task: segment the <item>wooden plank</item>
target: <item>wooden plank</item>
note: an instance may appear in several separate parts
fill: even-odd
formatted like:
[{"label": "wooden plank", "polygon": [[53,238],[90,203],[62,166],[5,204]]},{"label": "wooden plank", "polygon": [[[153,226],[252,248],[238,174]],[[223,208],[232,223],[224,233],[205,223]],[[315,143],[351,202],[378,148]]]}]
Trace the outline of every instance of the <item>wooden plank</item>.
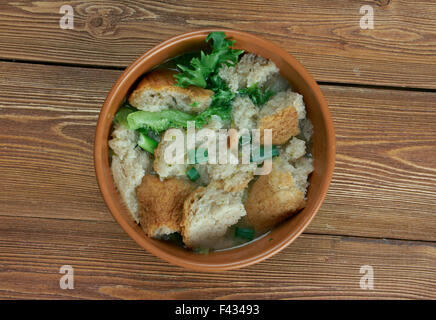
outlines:
[{"label": "wooden plank", "polygon": [[[259,264],[238,270],[218,273],[204,273],[194,272],[170,265],[141,249],[113,222],[91,222],[55,219],[6,217],[0,216],[0,298],[105,299],[260,299],[322,298],[326,299],[349,298],[357,299],[374,298],[393,298],[436,299],[436,245],[431,243],[400,241],[389,241],[322,235],[302,235],[289,247],[275,256]],[[74,269],[74,290],[61,290],[59,286],[60,275],[59,270],[62,265],[71,265]],[[364,265],[372,266],[374,273],[374,290],[361,290],[360,285],[360,268]]]},{"label": "wooden plank", "polygon": [[[337,163],[331,188],[320,211],[307,231],[311,233],[332,234],[385,238],[436,241],[436,161],[436,127],[436,93],[412,91],[369,89],[337,86],[322,86],[334,118],[338,143]],[[103,202],[95,181],[92,153],[94,131],[99,109],[107,92],[121,71],[91,69],[11,63],[0,63],[0,73],[5,75],[0,81],[0,187],[0,215],[108,221],[113,220]]]},{"label": "wooden plank", "polygon": [[312,232],[406,239],[436,240],[436,93],[408,91],[322,86],[334,119],[337,142],[337,160],[332,183],[322,209],[308,229],[308,232]]},{"label": "wooden plank", "polygon": [[4,75],[0,80],[1,95],[0,110],[1,125],[0,134],[0,161],[1,173],[0,192],[1,213],[5,214],[83,219],[111,220],[99,191],[94,172],[93,158],[94,133],[99,110],[108,91],[119,75],[120,71],[101,70],[7,63],[0,63],[0,74]]},{"label": "wooden plank", "polygon": [[[436,88],[436,3],[432,1],[411,1],[407,0],[385,1],[347,1],[346,5],[341,1],[317,0],[285,0],[266,2],[257,0],[245,1],[160,1],[69,1],[74,9],[74,30],[62,30],[59,26],[59,8],[65,2],[53,1],[26,1],[2,2],[0,6],[0,58],[120,67],[126,66],[148,49],[171,36],[194,30],[217,27],[232,28],[257,34],[277,43],[303,63],[318,81],[372,84],[406,87]],[[361,5],[371,5],[374,10],[374,29],[361,30],[359,22],[362,16],[359,12]]]}]

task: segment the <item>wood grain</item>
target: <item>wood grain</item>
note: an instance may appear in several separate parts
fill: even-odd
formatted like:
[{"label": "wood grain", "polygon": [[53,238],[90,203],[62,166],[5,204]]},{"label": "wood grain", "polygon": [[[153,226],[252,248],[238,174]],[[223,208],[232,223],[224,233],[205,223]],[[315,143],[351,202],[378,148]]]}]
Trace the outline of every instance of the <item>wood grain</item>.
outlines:
[{"label": "wood grain", "polygon": [[120,73],[119,71],[81,69],[49,66],[0,63],[0,74],[6,75],[0,79],[1,94],[0,113],[1,122],[0,137],[0,164],[1,178],[0,211],[4,214],[35,216],[60,217],[71,219],[111,220],[106,209],[98,188],[93,168],[93,154],[94,132],[99,110],[109,89]]},{"label": "wood grain", "polygon": [[[330,299],[346,298],[436,299],[436,91],[436,77],[436,2],[415,0],[332,1],[328,0],[229,1],[67,1],[75,10],[75,30],[60,30],[59,25],[59,8],[65,1],[22,1],[0,2],[0,298],[51,299]],[[93,168],[93,140],[98,113],[106,95],[123,68],[144,52],[165,39],[183,32],[214,27],[233,28],[257,34],[276,43],[295,56],[320,81],[334,119],[337,139],[337,161],[332,183],[323,206],[305,233],[281,253],[259,264],[239,270],[220,273],[198,273],[170,265],[146,252],[130,239],[113,220],[100,195]],[[374,8],[376,27],[372,30],[361,30],[359,7],[367,3]],[[75,290],[61,290],[59,286],[61,265],[72,265],[75,272]],[[363,264],[374,267],[374,291],[360,289],[360,268]],[[399,90],[394,88],[409,87],[414,90]],[[11,61],[26,61],[34,63],[15,63]]]},{"label": "wood grain", "polygon": [[[435,299],[436,247],[434,243],[399,241],[390,241],[322,235],[302,235],[287,249],[266,261],[244,269],[219,273],[204,273],[192,272],[166,263],[142,250],[113,222],[34,218],[29,217],[21,218],[1,216],[0,228],[0,298],[93,299],[279,299],[302,298],[308,299],[319,298],[327,299],[350,298],[356,299],[379,298]],[[74,290],[61,290],[59,286],[60,275],[59,270],[62,265],[71,265],[74,269]],[[368,264],[374,269],[374,290],[360,290],[360,267]]]},{"label": "wood grain", "polygon": [[[160,42],[174,35],[202,28],[224,27],[255,33],[276,43],[292,54],[305,65],[318,81],[369,84],[405,87],[436,88],[436,3],[432,1],[417,1],[400,0],[346,1],[313,0],[247,1],[159,1],[67,1],[73,6],[75,15],[74,30],[63,30],[59,28],[59,9],[64,1],[25,1],[4,2],[0,3],[0,59],[50,62],[115,67],[125,67],[141,54]],[[371,5],[374,9],[374,29],[361,30],[359,22],[362,16],[358,11],[363,4]]]},{"label": "wood grain", "polygon": [[[436,241],[436,120],[436,93],[412,91],[371,89],[336,86],[322,86],[334,118],[337,140],[337,161],[332,184],[324,204],[307,231],[311,233],[401,239]],[[121,71],[65,67],[3,62],[0,66],[0,74],[7,75],[0,79],[0,174],[0,216],[31,217],[101,221],[113,221],[105,205],[98,189],[94,173],[92,152],[94,131],[99,109],[109,89]]]},{"label": "wood grain", "polygon": [[337,142],[337,160],[332,183],[321,211],[315,218],[307,231],[312,232],[404,239],[436,240],[436,93],[408,91],[322,86],[334,119]]}]

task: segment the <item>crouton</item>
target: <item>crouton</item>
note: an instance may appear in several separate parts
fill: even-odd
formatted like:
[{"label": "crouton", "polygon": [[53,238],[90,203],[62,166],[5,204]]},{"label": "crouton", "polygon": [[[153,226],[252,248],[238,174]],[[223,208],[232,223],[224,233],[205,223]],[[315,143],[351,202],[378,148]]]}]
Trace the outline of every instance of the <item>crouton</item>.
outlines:
[{"label": "crouton", "polygon": [[[237,192],[246,188],[248,184],[254,177],[254,173],[257,168],[257,164],[253,162],[251,163],[242,163],[242,153],[235,154],[229,147],[226,151],[226,161],[227,162],[214,164],[207,163],[206,166],[209,179],[211,181],[218,184],[223,189],[227,192]],[[218,147],[217,154],[217,162],[220,162],[220,151]]]},{"label": "crouton", "polygon": [[303,119],[299,119],[300,134],[301,138],[305,140],[306,141],[310,141],[313,134],[313,126],[310,120],[310,119],[305,118]]},{"label": "crouton", "polygon": [[298,120],[298,116],[295,108],[291,106],[280,110],[271,115],[265,116],[259,120],[258,125],[260,132],[260,143],[264,145],[264,129],[272,129],[272,144],[277,145],[284,144],[292,137],[299,133]]},{"label": "crouton", "polygon": [[236,93],[239,89],[248,87],[257,83],[259,87],[262,87],[267,80],[273,75],[278,74],[279,70],[273,62],[264,58],[251,53],[248,53],[243,55],[241,59],[236,66],[228,66],[224,65],[219,71],[219,75],[227,84],[232,92]]},{"label": "crouton", "polygon": [[242,192],[226,192],[215,183],[211,183],[206,187],[199,187],[185,199],[181,227],[181,233],[183,237],[183,241],[187,247],[205,247],[209,248],[214,246],[214,242],[225,234],[228,228],[237,223],[240,218],[246,215],[245,209],[242,203]]},{"label": "crouton", "polygon": [[238,130],[245,129],[252,129],[256,127],[257,117],[260,109],[256,107],[248,96],[243,97],[239,96],[234,99],[232,106],[232,117],[234,125]]},{"label": "crouton", "polygon": [[243,164],[241,163],[235,164],[227,163],[225,164],[211,164],[207,165],[207,171],[210,179],[214,181],[220,185],[226,192],[237,192],[242,190],[246,188],[248,184],[254,177],[254,173],[257,167],[256,163]]},{"label": "crouton", "polygon": [[112,138],[108,143],[114,153],[112,157],[111,169],[115,184],[126,207],[135,222],[139,223],[138,204],[136,194],[136,189],[141,183],[141,181],[146,172],[150,171],[151,167],[151,162],[147,153],[136,147],[138,137],[138,133],[133,130],[129,130],[117,123],[112,134]]},{"label": "crouton", "polygon": [[[284,92],[280,92],[270,99],[261,110],[259,116],[258,124],[261,134],[261,143],[264,143],[263,129],[272,129],[272,144],[284,144],[292,137],[299,133],[299,119],[302,113],[305,118],[305,109],[304,104],[300,105],[303,101],[299,99],[300,95],[290,90]],[[302,107],[302,111],[298,109]]]},{"label": "crouton", "polygon": [[168,179],[161,181],[157,175],[144,175],[141,185],[137,189],[137,195],[139,206],[140,224],[146,235],[151,237],[158,238],[176,232],[180,232],[180,225],[183,209],[183,205],[186,198],[194,188],[188,181],[175,178]]},{"label": "crouton", "polygon": [[299,189],[303,191],[304,195],[306,195],[307,189],[309,185],[308,179],[308,175],[314,170],[313,163],[313,159],[310,157],[301,157],[292,164],[288,170],[289,170],[293,173],[293,177],[296,185]]},{"label": "crouton", "polygon": [[291,106],[295,107],[298,115],[299,120],[306,118],[306,111],[305,106],[302,95],[296,92],[292,91],[292,88],[285,91],[279,92],[275,95],[268,101],[269,107],[263,112],[272,112],[268,108],[270,108],[273,110],[279,108],[283,108]]},{"label": "crouton", "polygon": [[174,77],[175,71],[167,70],[156,70],[147,74],[137,86],[129,97],[129,103],[133,106],[141,110],[154,112],[172,108],[181,110],[190,113],[197,113],[205,110],[210,104],[213,91],[194,86],[190,86],[185,89],[175,85],[176,81]]},{"label": "crouton", "polygon": [[[186,148],[184,145],[184,151],[182,155],[181,154],[182,159],[177,159],[177,163],[168,163],[165,159],[165,153],[170,146],[174,141],[165,141],[163,138],[159,143],[157,147],[154,151],[155,158],[153,164],[153,168],[156,173],[158,173],[161,178],[167,178],[181,176],[185,176],[188,165],[187,162],[187,155]],[[186,140],[186,134],[185,137]]]},{"label": "crouton", "polygon": [[279,156],[273,162],[272,171],[267,175],[262,175],[252,186],[245,203],[245,207],[249,224],[253,226],[256,231],[262,232],[266,231],[292,215],[305,206],[305,190],[307,182],[307,176],[313,169],[310,161],[302,163],[300,167],[294,167]]},{"label": "crouton", "polygon": [[287,159],[289,161],[295,161],[305,155],[306,151],[306,144],[304,140],[301,140],[295,137],[293,137],[285,147],[283,154]]}]

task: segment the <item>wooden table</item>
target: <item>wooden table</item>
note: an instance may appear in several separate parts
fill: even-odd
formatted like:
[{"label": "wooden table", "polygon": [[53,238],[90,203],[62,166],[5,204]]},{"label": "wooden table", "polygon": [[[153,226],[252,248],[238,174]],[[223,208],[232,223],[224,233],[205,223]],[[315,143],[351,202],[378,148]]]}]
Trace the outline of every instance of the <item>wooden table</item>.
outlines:
[{"label": "wooden table", "polygon": [[[302,1],[198,1],[65,1],[74,8],[74,29],[61,29],[59,9],[64,1],[1,1],[0,9],[0,298],[72,298],[76,299],[137,298],[285,299],[292,298],[436,298],[436,4],[432,1],[391,0],[365,1],[306,0]],[[282,46],[302,63],[319,83],[329,104],[335,124],[337,140],[337,160],[333,180],[325,202],[309,228],[289,247],[270,259],[250,267],[222,273],[198,273],[168,264],[145,251],[130,239],[113,219],[102,199],[96,181],[93,164],[93,136],[100,108],[111,86],[127,65],[148,49],[171,36],[206,27],[222,27],[238,29],[260,35]],[[74,290],[61,290],[59,268],[70,264],[74,269]],[[359,8],[368,4],[374,9],[374,29],[361,29]],[[374,290],[362,290],[360,267],[370,265],[374,273]]]}]

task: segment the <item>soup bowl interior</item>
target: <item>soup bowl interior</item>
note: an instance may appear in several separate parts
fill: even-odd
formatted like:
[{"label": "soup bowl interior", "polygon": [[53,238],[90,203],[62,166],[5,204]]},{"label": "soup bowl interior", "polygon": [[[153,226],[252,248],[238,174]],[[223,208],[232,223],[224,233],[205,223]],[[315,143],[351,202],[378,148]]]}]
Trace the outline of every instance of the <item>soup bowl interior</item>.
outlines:
[{"label": "soup bowl interior", "polygon": [[[145,249],[168,262],[194,270],[207,271],[218,271],[243,267],[264,260],[290,244],[308,225],[318,210],[327,192],[333,171],[335,156],[335,139],[333,126],[328,107],[318,85],[303,67],[289,54],[274,44],[256,36],[238,31],[213,29],[215,30],[202,30],[181,35],[168,40],[153,48],[140,57],[125,70],[114,85],[108,95],[101,110],[96,129],[94,154],[97,179],[104,199],[113,216],[130,237]],[[236,40],[235,47],[272,60],[278,67],[282,76],[289,81],[294,91],[303,95],[308,117],[312,122],[314,129],[312,152],[314,160],[314,172],[310,175],[306,207],[300,212],[279,225],[262,237],[240,247],[210,253],[206,255],[192,252],[172,243],[153,239],[146,236],[140,227],[132,220],[117,191],[111,173],[108,152],[108,141],[114,115],[139,78],[154,67],[181,54],[205,48],[205,38],[211,31],[225,31],[227,36]]]}]

